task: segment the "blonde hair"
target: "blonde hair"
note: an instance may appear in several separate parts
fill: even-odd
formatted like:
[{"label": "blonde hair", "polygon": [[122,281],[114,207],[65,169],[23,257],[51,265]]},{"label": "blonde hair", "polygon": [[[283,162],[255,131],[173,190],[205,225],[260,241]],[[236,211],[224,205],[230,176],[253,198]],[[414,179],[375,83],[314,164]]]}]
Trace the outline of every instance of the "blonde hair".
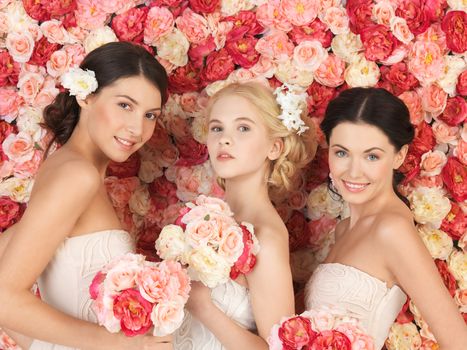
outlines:
[{"label": "blonde hair", "polygon": [[[272,91],[272,89],[258,82],[247,82],[245,83],[233,83],[216,92],[210,99],[206,108],[206,122],[209,117],[211,111],[214,104],[224,96],[235,95],[242,97],[251,103],[257,110],[269,132],[272,138],[281,138],[283,142],[283,149],[278,159],[271,161],[271,169],[268,181],[271,189],[277,194],[293,190],[294,180],[301,174],[300,170],[304,168],[314,157],[316,152],[317,144],[314,125],[307,115],[306,106],[303,106],[302,119],[310,129],[299,135],[294,130],[289,131],[278,117],[281,113],[281,110]],[[223,180],[219,183],[223,186]]]}]

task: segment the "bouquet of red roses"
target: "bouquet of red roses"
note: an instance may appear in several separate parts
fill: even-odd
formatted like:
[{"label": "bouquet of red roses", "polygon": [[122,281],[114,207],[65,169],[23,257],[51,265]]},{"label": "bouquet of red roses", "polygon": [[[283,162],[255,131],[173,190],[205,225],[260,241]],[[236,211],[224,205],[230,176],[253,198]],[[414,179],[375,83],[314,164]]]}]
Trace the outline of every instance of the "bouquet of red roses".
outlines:
[{"label": "bouquet of red roses", "polygon": [[212,288],[219,284],[227,282],[229,277],[233,279],[237,278],[239,274],[246,274],[252,270],[256,262],[256,256],[259,250],[259,245],[254,233],[253,226],[247,223],[237,224],[227,203],[217,198],[200,195],[193,204],[188,202],[174,225],[168,225],[163,228],[156,242],[156,249],[159,256],[163,259],[179,261],[188,266],[188,273],[193,280],[199,280],[208,287]]},{"label": "bouquet of red roses", "polygon": [[184,306],[187,300],[190,289],[190,280],[187,273],[178,262],[170,261],[163,261],[158,263],[146,261],[144,255],[128,253],[113,260],[97,273],[92,282],[89,289],[93,301],[92,308],[97,316],[99,324],[105,326],[108,331],[115,333],[121,331],[128,336],[133,336],[146,333],[153,327],[153,336],[164,336],[174,332],[182,323],[184,315]]},{"label": "bouquet of red roses", "polygon": [[282,319],[280,324],[273,326],[270,336],[268,340],[270,350],[324,350],[328,349],[351,350],[374,350],[374,342],[371,336],[367,335],[363,330],[357,319],[351,317],[345,316],[339,311],[330,309],[304,311],[302,314]]}]

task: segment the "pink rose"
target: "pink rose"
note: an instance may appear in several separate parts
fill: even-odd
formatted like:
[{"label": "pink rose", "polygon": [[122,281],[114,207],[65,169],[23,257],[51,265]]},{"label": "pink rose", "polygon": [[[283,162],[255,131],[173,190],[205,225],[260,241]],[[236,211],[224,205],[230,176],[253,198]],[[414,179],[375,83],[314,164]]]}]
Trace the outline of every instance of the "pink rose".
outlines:
[{"label": "pink rose", "polygon": [[149,45],[155,45],[159,39],[170,32],[171,32],[174,26],[174,18],[171,12],[167,8],[161,7],[153,7],[148,11],[147,17],[144,28],[144,42]]},{"label": "pink rose", "polygon": [[331,53],[325,59],[314,73],[315,80],[325,86],[334,88],[343,84],[344,82],[345,63],[342,59],[335,55]]},{"label": "pink rose", "polygon": [[442,29],[440,23],[436,22],[431,25],[426,31],[421,34],[417,35],[416,40],[417,41],[432,42],[437,44],[440,48],[442,53],[446,54],[449,50],[447,46],[446,35]]},{"label": "pink rose", "polygon": [[99,0],[99,10],[109,14],[116,13],[122,11],[125,7],[126,3],[132,3],[132,1],[120,0]]},{"label": "pink rose", "polygon": [[154,336],[164,336],[174,332],[182,324],[184,316],[184,304],[179,297],[179,301],[175,300],[162,302],[156,305],[153,309],[151,313],[151,320],[154,325]]},{"label": "pink rose", "polygon": [[458,80],[456,87],[456,90],[458,94],[464,96],[464,97],[467,96],[467,70],[465,70],[459,75]]},{"label": "pink rose", "polygon": [[270,34],[263,37],[259,39],[255,47],[256,51],[261,54],[273,60],[281,62],[286,61],[292,57],[294,50],[294,46],[285,33],[280,31],[275,31]]},{"label": "pink rose", "polygon": [[440,151],[436,150],[434,151],[430,151],[422,155],[421,160],[421,171],[420,176],[433,176],[441,174],[441,170],[447,162],[447,158],[445,154]]},{"label": "pink rose", "polygon": [[44,8],[52,17],[56,17],[63,16],[69,13],[74,11],[76,8],[76,1],[64,0],[41,0],[40,2],[41,4]]},{"label": "pink rose", "polygon": [[190,279],[186,271],[180,263],[172,261],[162,261],[159,265],[160,268],[165,270],[170,273],[169,284],[168,282],[169,288],[175,289],[178,295],[182,297],[184,302],[188,299],[190,290],[191,288],[190,283]]},{"label": "pink rose", "polygon": [[462,139],[460,139],[453,153],[464,165],[467,165],[467,141],[465,141]]},{"label": "pink rose", "polygon": [[22,2],[25,10],[28,15],[32,18],[38,21],[42,22],[50,19],[50,12],[45,8],[45,4],[42,3],[42,1],[32,0],[23,0]]},{"label": "pink rose", "polygon": [[2,144],[3,152],[7,155],[9,159],[17,163],[22,163],[31,160],[33,156],[34,148],[34,143],[31,137],[28,133],[24,132],[20,132],[17,134],[11,134],[6,137]]},{"label": "pink rose", "polygon": [[181,16],[175,20],[178,29],[180,29],[191,43],[197,44],[208,38],[209,32],[206,19],[202,16],[194,12],[190,8],[186,8]]},{"label": "pink rose", "polygon": [[279,8],[280,4],[280,0],[275,0],[271,1],[268,1],[258,7],[256,11],[256,16],[258,21],[263,27],[268,28],[272,28],[276,29],[280,31],[287,32],[292,29],[292,25],[288,19]]},{"label": "pink rose", "polygon": [[335,330],[327,330],[321,332],[317,334],[310,347],[310,350],[324,350],[331,349],[348,350],[352,350],[352,345],[348,337],[343,333],[339,331]]},{"label": "pink rose", "polygon": [[141,269],[138,273],[136,277],[136,282],[138,286],[142,297],[151,303],[160,302],[164,300],[168,300],[172,299],[175,295],[168,294],[167,287],[169,276],[164,270],[153,264],[148,264]]},{"label": "pink rose", "polygon": [[333,34],[337,35],[339,34],[343,34],[349,31],[349,19],[345,9],[341,7],[329,7],[320,18],[329,28]]},{"label": "pink rose", "polygon": [[237,226],[231,226],[227,230],[223,232],[221,239],[219,242],[219,251],[218,249],[219,255],[224,257],[230,262],[234,263],[239,257],[242,253],[244,244],[243,243],[243,234],[241,228]]},{"label": "pink rose", "polygon": [[47,68],[47,73],[56,78],[62,75],[71,65],[71,59],[65,50],[61,49],[63,50],[58,50],[52,53],[49,60],[46,64]]},{"label": "pink rose", "polygon": [[414,38],[414,36],[404,19],[400,17],[393,17],[390,23],[390,27],[393,34],[398,40],[405,44],[409,44]]},{"label": "pink rose", "polygon": [[439,20],[444,14],[444,12],[447,6],[448,5],[446,0],[430,0],[424,2],[424,8],[429,19],[434,22]]},{"label": "pink rose", "polygon": [[15,164],[13,169],[15,177],[25,179],[34,176],[37,172],[42,162],[42,155],[43,155],[41,151],[35,150],[30,160],[20,163]]},{"label": "pink rose", "polygon": [[107,274],[104,283],[106,293],[112,294],[112,295],[124,290],[136,287],[136,280],[138,271],[135,267],[135,265],[129,265],[128,267],[118,266],[111,269]]},{"label": "pink rose", "polygon": [[94,277],[89,288],[89,291],[91,299],[95,300],[98,298],[99,294],[101,291],[101,286],[106,278],[106,274],[100,271],[94,276]]},{"label": "pink rose", "polygon": [[392,86],[396,95],[399,95],[410,90],[412,90],[419,85],[418,81],[408,70],[406,63],[400,62],[390,66],[382,66],[381,69],[383,80],[388,81]]},{"label": "pink rose", "polygon": [[122,332],[127,336],[133,336],[146,333],[152,326],[151,320],[152,304],[143,298],[138,291],[131,289],[127,289],[115,298],[114,303],[113,310],[116,318],[120,320]]},{"label": "pink rose", "polygon": [[45,36],[40,39],[40,40],[35,43],[35,47],[31,57],[28,63],[37,65],[44,66],[49,59],[53,52],[57,51],[60,47],[60,45],[55,43],[50,43]]},{"label": "pink rose", "polygon": [[45,79],[41,89],[34,100],[32,104],[40,108],[44,108],[48,105],[52,103],[56,96],[58,95],[59,91],[55,86],[55,81],[51,76],[47,76]]},{"label": "pink rose", "polygon": [[34,48],[34,38],[29,32],[25,31],[26,32],[10,32],[6,39],[5,45],[13,59],[17,62],[23,63],[28,62],[33,52]]},{"label": "pink rose", "polygon": [[299,26],[306,25],[312,22],[317,16],[319,8],[319,1],[295,0],[282,0],[280,5],[279,10],[285,18],[288,18],[290,22],[294,25]]},{"label": "pink rose", "polygon": [[393,35],[389,29],[383,25],[371,25],[373,26],[365,27],[360,33],[361,38],[365,51],[365,57],[369,60],[374,61],[379,60],[383,60],[390,56],[392,52],[397,45],[397,39]]},{"label": "pink rose", "polygon": [[441,76],[444,70],[444,60],[440,48],[436,43],[430,42],[415,42],[409,52],[408,59],[408,67],[410,72],[421,82],[426,85],[433,82]]},{"label": "pink rose", "polygon": [[372,9],[374,5],[372,0],[348,0],[346,3],[347,15],[349,16],[350,28],[353,33],[358,34],[365,28],[373,25],[372,18]]},{"label": "pink rose", "polygon": [[149,9],[147,7],[143,7],[139,8],[135,7],[114,17],[112,21],[111,27],[117,36],[121,41],[130,41],[136,43],[142,43],[144,35],[145,24]]},{"label": "pink rose", "polygon": [[442,122],[434,122],[432,126],[432,129],[436,139],[436,142],[439,144],[447,143],[450,144],[455,144],[457,140],[459,131],[458,127],[451,127],[446,124]]},{"label": "pink rose", "polygon": [[199,97],[199,93],[195,92],[186,92],[180,96],[180,104],[182,108],[185,112],[191,113],[196,112],[200,110],[200,108],[198,105],[197,101]]},{"label": "pink rose", "polygon": [[455,96],[455,97],[447,99],[446,106],[442,114],[438,116],[440,120],[451,126],[455,126],[459,125],[463,123],[467,117],[467,103],[464,98],[459,96]]},{"label": "pink rose", "polygon": [[304,317],[300,316],[295,316],[284,321],[281,325],[278,332],[279,337],[283,344],[284,348],[291,349],[301,349],[306,347],[310,345],[318,334],[314,331],[312,329],[310,320]]},{"label": "pink rose", "polygon": [[405,104],[409,110],[410,116],[410,120],[413,125],[417,125],[424,121],[425,113],[422,107],[422,102],[420,96],[414,91],[406,91],[398,96]]},{"label": "pink rose", "polygon": [[138,178],[134,177],[119,179],[115,177],[111,176],[106,178],[104,182],[105,184],[111,200],[114,207],[119,207],[121,208],[126,207],[132,194],[136,189],[140,183]]},{"label": "pink rose", "polygon": [[23,98],[26,103],[32,104],[32,103],[39,92],[44,82],[44,78],[41,74],[37,73],[26,73],[21,75],[17,85],[19,89],[18,94]]},{"label": "pink rose", "polygon": [[214,82],[214,81],[227,79],[229,75],[235,68],[235,66],[232,58],[229,54],[226,49],[222,48],[221,50],[212,52],[207,58],[206,61],[205,66],[201,74],[201,79],[206,83]]},{"label": "pink rose", "polygon": [[240,226],[243,233],[243,252],[235,263],[232,267],[230,273],[230,278],[235,279],[241,274],[247,274],[252,270],[256,263],[256,257],[254,254],[255,249],[256,249],[252,234],[246,226],[242,225]]},{"label": "pink rose", "polygon": [[18,77],[20,70],[20,65],[17,61],[16,63],[6,50],[0,50],[0,87],[8,86],[8,85],[12,86],[16,85],[18,81]]},{"label": "pink rose", "polygon": [[467,50],[467,38],[465,34],[467,31],[467,13],[464,11],[458,10],[460,11],[449,11],[444,17],[441,26],[442,30],[446,33],[446,40],[448,48],[454,52],[462,54]]},{"label": "pink rose", "polygon": [[136,151],[124,162],[110,162],[110,163],[107,169],[106,176],[115,176],[119,178],[124,178],[137,176],[140,167],[141,161],[140,155]]},{"label": "pink rose", "polygon": [[422,106],[425,111],[429,112],[432,116],[437,117],[442,113],[445,108],[447,101],[447,93],[437,85],[432,84],[427,86],[422,87],[418,92],[421,97],[422,101]]},{"label": "pink rose", "polygon": [[327,51],[324,49],[319,41],[304,41],[297,45],[293,50],[293,61],[296,66],[301,69],[305,70],[314,71],[327,59],[328,55]]},{"label": "pink rose", "polygon": [[69,35],[68,33],[60,21],[53,19],[46,22],[41,23],[40,28],[44,35],[50,43],[64,44],[70,41]]},{"label": "pink rose", "polygon": [[304,41],[312,40],[316,40],[322,43],[322,47],[328,48],[331,44],[332,34],[327,25],[323,23],[317,18],[314,21],[307,25],[298,27],[296,25],[288,34],[289,36],[294,43],[298,44]]},{"label": "pink rose", "polygon": [[428,27],[430,25],[430,21],[427,13],[423,5],[425,1],[419,0],[401,0],[398,4],[396,11],[396,15],[405,19],[412,33],[417,34],[423,33]]},{"label": "pink rose", "polygon": [[93,30],[98,28],[103,27],[108,17],[108,14],[101,10],[100,0],[77,0],[77,8],[74,13],[75,13],[76,21],[79,26],[85,29],[89,30]]},{"label": "pink rose", "polygon": [[394,9],[395,4],[387,0],[383,0],[378,2],[374,5],[372,13],[373,13],[373,17],[375,20],[377,24],[381,24],[387,26],[389,26],[391,21],[395,16],[395,7]]}]

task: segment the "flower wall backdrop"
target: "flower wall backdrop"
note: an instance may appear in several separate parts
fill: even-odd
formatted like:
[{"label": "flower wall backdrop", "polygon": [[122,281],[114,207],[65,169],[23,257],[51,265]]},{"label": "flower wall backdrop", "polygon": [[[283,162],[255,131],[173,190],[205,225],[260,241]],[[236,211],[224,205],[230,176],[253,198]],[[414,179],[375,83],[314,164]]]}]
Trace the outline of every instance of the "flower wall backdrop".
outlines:
[{"label": "flower wall backdrop", "polygon": [[[467,113],[467,35],[467,3],[461,0],[269,0],[0,0],[0,233],[19,220],[27,204],[35,174],[42,160],[49,136],[40,126],[42,110],[60,90],[59,77],[70,67],[77,66],[87,52],[107,42],[121,40],[138,43],[154,54],[169,72],[171,96],[166,108],[161,125],[147,145],[123,164],[111,164],[106,183],[113,203],[125,227],[138,238],[138,250],[156,260],[154,242],[163,226],[174,221],[183,202],[192,199],[198,194],[221,196],[223,191],[217,186],[203,139],[203,108],[209,96],[229,82],[255,79],[268,82],[274,87],[286,82],[307,88],[309,114],[318,126],[329,100],[348,87],[365,86],[381,86],[399,96],[407,105],[417,133],[402,170],[407,177],[400,189],[410,201],[421,236],[437,265],[445,283],[467,322],[467,167],[467,128],[464,123]],[[320,148],[297,191],[275,203],[289,229],[291,257],[298,300],[304,284],[315,266],[324,259],[333,239],[333,229],[337,221],[346,214],[345,205],[332,199],[326,191],[327,151],[323,136],[318,132]],[[414,304],[407,302],[393,327],[386,345],[388,349],[436,349],[435,340]],[[15,349],[14,343],[3,335],[0,340],[0,349]]]}]

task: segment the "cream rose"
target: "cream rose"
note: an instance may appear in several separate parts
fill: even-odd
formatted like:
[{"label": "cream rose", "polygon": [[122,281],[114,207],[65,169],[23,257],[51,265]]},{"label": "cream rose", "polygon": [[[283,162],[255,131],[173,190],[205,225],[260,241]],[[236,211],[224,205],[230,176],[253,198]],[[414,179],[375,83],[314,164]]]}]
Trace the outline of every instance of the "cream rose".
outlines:
[{"label": "cream rose", "polygon": [[93,50],[105,44],[111,42],[115,42],[119,40],[113,30],[108,26],[104,26],[96,29],[90,32],[84,41],[84,47],[86,54]]},{"label": "cream rose", "polygon": [[425,224],[431,224],[434,228],[439,228],[443,219],[449,212],[451,208],[451,205],[449,200],[439,188],[418,187],[408,196],[415,219],[418,223]]},{"label": "cream rose", "polygon": [[163,301],[155,305],[151,313],[151,320],[154,325],[153,336],[164,336],[172,333],[179,328],[182,323],[184,316],[184,301],[182,297],[178,296],[174,300],[168,301]]},{"label": "cream rose", "polygon": [[143,216],[148,212],[150,204],[150,196],[148,190],[146,186],[139,186],[132,194],[129,201],[129,207],[131,212]]},{"label": "cream rose", "polygon": [[343,60],[348,63],[352,62],[354,58],[359,52],[363,51],[363,45],[360,39],[360,36],[353,33],[350,30],[349,32],[342,34],[337,35],[332,39],[331,46],[333,53],[337,56]]},{"label": "cream rose", "polygon": [[157,240],[156,241],[155,246],[157,253],[162,259],[167,260],[183,260],[183,257],[186,250],[188,248],[186,244],[183,230],[180,226],[171,224],[164,227],[161,231]]},{"label": "cream rose", "polygon": [[386,341],[386,347],[390,350],[398,350],[402,349],[407,350],[416,350],[420,348],[421,344],[421,338],[416,326],[412,323],[408,323],[402,324],[398,323],[394,323],[391,327],[388,337]]},{"label": "cream rose", "polygon": [[330,217],[335,218],[337,217],[342,213],[343,205],[341,201],[333,199],[330,195],[326,184],[322,184],[313,190],[309,194],[307,201],[307,211],[308,217],[312,220],[316,220],[323,216],[324,214],[328,214]]},{"label": "cream rose", "polygon": [[439,259],[446,260],[449,256],[453,249],[453,240],[448,234],[443,231],[438,229],[434,229],[429,226],[422,225],[418,227],[418,232],[424,243],[431,255],[435,259]]},{"label": "cream rose", "polygon": [[183,66],[187,64],[188,60],[188,55],[187,55],[190,44],[188,40],[182,32],[175,27],[171,32],[163,37],[156,43],[157,51],[157,55],[168,61],[176,66]]},{"label": "cream rose", "polygon": [[230,272],[230,267],[227,263],[224,258],[215,253],[212,248],[205,246],[198,249],[192,250],[188,256],[187,261],[189,265],[188,270],[189,275],[192,280],[198,280],[210,288],[213,288],[219,284],[227,282]]},{"label": "cream rose", "polygon": [[459,287],[463,289],[467,289],[467,255],[465,252],[455,249],[451,254],[448,259],[448,266],[449,270],[453,275],[458,283]]},{"label": "cream rose", "polygon": [[366,60],[364,56],[360,55],[361,56],[356,57],[346,69],[344,73],[344,77],[346,82],[352,87],[371,87],[376,85],[379,80],[380,76],[380,71],[376,63],[371,61]]}]

